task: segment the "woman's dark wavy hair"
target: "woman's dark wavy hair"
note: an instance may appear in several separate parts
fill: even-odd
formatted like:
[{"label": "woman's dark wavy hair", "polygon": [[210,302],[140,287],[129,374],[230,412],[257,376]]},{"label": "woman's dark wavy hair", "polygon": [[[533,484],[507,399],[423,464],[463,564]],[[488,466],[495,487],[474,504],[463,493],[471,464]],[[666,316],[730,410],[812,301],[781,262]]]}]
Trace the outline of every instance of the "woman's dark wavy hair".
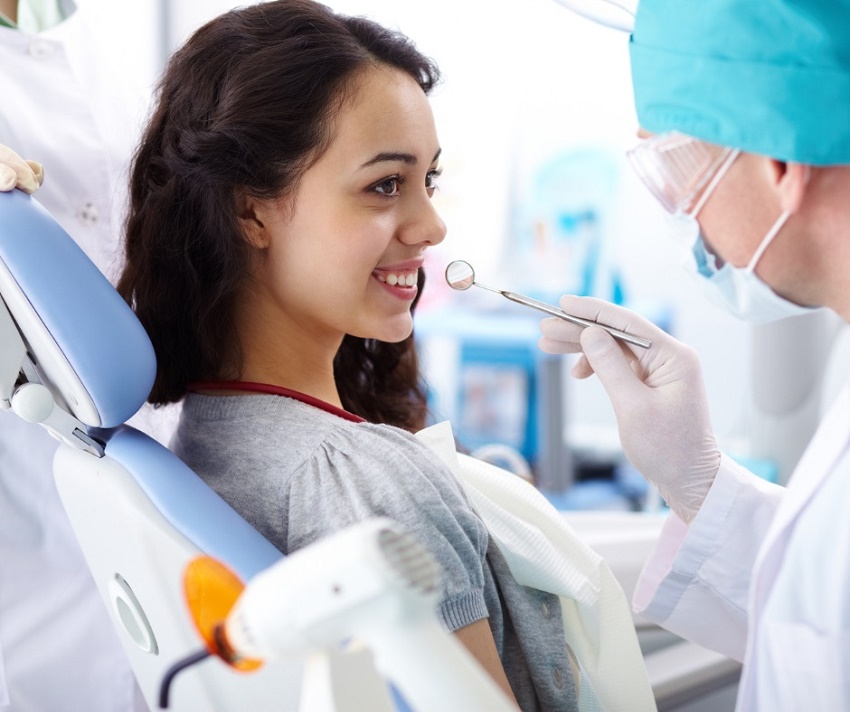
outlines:
[{"label": "woman's dark wavy hair", "polygon": [[[384,65],[399,69],[415,79],[427,95],[439,79],[438,68],[405,37],[366,19],[342,16],[311,0],[282,0],[236,9],[202,26],[171,59],[158,87],[158,100],[133,161],[130,185],[130,206],[126,229],[126,263],[117,288],[148,331],[156,352],[158,371],[149,402],[159,405],[181,400],[192,381],[238,377],[242,360],[234,329],[235,295],[249,273],[250,253],[237,219],[237,194],[269,199],[293,194],[301,175],[321,156],[331,142],[333,117],[351,90],[355,74],[368,66]],[[346,336],[333,365],[343,406],[370,421],[416,430],[424,424],[427,406],[412,335],[398,344]]]}]

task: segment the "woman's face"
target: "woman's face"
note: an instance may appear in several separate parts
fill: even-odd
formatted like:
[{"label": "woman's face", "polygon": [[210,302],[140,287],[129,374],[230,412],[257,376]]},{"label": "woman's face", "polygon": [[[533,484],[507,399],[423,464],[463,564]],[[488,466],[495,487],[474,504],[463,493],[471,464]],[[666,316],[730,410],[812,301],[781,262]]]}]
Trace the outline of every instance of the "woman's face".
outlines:
[{"label": "woman's face", "polygon": [[260,252],[252,288],[251,309],[260,310],[265,324],[288,338],[336,349],[345,334],[391,342],[403,341],[412,331],[411,304],[417,292],[416,277],[426,249],[443,241],[446,230],[431,202],[438,170],[439,144],[429,103],[421,88],[409,75],[381,66],[362,73],[353,96],[346,100],[334,121],[335,133],[329,148],[302,177],[294,198],[256,206]]}]

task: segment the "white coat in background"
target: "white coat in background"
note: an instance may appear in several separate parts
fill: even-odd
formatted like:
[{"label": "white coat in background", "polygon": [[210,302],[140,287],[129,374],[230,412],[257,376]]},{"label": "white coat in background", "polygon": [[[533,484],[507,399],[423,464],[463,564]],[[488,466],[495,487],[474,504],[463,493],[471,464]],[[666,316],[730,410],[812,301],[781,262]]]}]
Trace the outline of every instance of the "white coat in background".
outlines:
[{"label": "white coat in background", "polygon": [[672,513],[642,574],[633,600],[637,611],[675,633],[744,662],[737,704],[738,712],[838,712],[850,709],[850,387],[846,387],[824,420],[785,488],[763,482],[724,456],[719,473],[690,529]]},{"label": "white coat in background", "polygon": [[[131,669],[86,565],[56,493],[52,473],[52,457],[58,443],[43,430],[5,412],[0,413],[0,710],[18,712],[125,712],[148,709],[136,688]],[[0,140],[22,156],[45,164],[45,184],[36,196],[110,278],[116,274],[128,161],[139,135],[139,121],[130,97],[123,97],[120,82],[106,75],[128,60],[97,52],[95,34],[86,26],[83,9],[73,11],[68,20],[36,36],[0,26]]]}]

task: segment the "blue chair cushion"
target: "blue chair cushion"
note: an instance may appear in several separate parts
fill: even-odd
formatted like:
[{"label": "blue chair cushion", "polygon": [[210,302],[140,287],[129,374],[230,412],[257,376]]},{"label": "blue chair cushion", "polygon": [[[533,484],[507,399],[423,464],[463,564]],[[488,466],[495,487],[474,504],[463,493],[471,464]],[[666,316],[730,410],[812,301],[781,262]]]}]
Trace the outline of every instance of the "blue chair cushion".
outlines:
[{"label": "blue chair cushion", "polygon": [[153,385],[156,369],[155,354],[149,338],[132,311],[104,276],[50,214],[32,197],[15,190],[0,194],[0,259],[26,296],[68,363],[88,393],[100,418],[100,422],[86,424],[113,427],[129,419],[144,403]]},{"label": "blue chair cushion", "polygon": [[254,528],[172,452],[147,435],[128,426],[123,426],[111,431],[95,431],[95,435],[106,442],[105,455],[122,465],[133,477],[154,505],[171,524],[206,554],[217,559],[232,569],[245,582],[282,558],[283,554]]}]

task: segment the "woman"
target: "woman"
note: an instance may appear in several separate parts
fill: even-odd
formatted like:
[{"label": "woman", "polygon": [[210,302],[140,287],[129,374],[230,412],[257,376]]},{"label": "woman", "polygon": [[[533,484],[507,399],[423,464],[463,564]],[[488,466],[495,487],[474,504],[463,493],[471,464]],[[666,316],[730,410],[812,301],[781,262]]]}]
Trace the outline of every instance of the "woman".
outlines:
[{"label": "woman", "polygon": [[159,101],[139,148],[132,175],[125,269],[118,287],[149,332],[157,352],[159,371],[150,400],[158,405],[184,399],[175,451],[236,509],[286,554],[362,519],[382,514],[403,523],[427,545],[443,566],[444,576],[439,615],[522,709],[574,710],[575,692],[557,597],[518,585],[450,472],[409,433],[424,425],[426,407],[412,339],[412,306],[420,290],[424,251],[443,240],[446,229],[432,206],[440,149],[427,95],[439,77],[436,68],[403,37],[364,19],[343,17],[309,0],[282,0],[233,11],[202,27],[171,60],[161,84]]}]

